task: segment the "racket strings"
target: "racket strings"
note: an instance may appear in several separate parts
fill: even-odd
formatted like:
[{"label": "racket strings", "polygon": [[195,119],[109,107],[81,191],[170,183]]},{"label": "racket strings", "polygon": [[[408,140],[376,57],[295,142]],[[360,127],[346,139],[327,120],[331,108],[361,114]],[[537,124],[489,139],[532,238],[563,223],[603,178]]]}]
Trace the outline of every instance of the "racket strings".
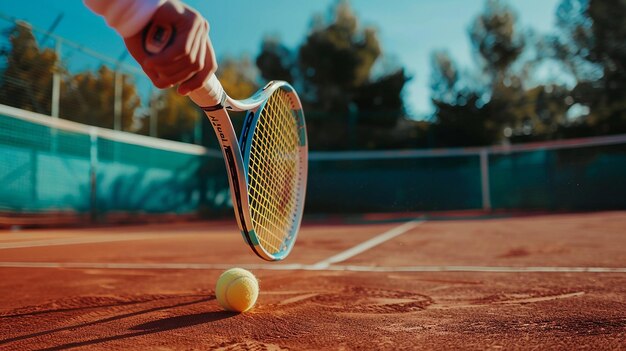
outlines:
[{"label": "racket strings", "polygon": [[[286,214],[289,207],[293,207],[293,205],[285,202],[285,199],[279,199],[284,203],[277,203],[276,197],[277,189],[276,184],[272,184],[268,182],[267,174],[261,175],[257,172],[254,173],[262,180],[256,184],[261,188],[265,188],[266,192],[252,192],[256,200],[252,204],[255,228],[262,244],[271,251],[280,251],[282,244],[285,240],[290,230],[289,218]],[[273,173],[276,174],[282,172],[280,171]]]},{"label": "racket strings", "polygon": [[[265,158],[258,157],[256,160],[257,164],[261,165],[265,164],[266,169],[253,169],[253,173],[258,181],[259,188],[265,189],[265,192],[255,192],[257,200],[255,204],[257,234],[264,245],[269,249],[275,251],[279,251],[284,241],[290,230],[289,218],[286,214],[293,205],[289,203],[290,199],[286,197],[287,193],[291,191],[288,187],[293,172],[290,172],[288,162],[284,155],[276,154],[282,150],[276,149],[271,163]],[[259,144],[266,144],[271,143],[271,139],[260,133]],[[275,112],[270,104],[267,112],[270,114]],[[275,128],[275,123],[268,123],[266,127]],[[284,189],[280,188],[282,182]],[[272,172],[262,173],[269,170]],[[284,129],[279,128],[279,130],[284,131]],[[283,137],[282,140],[288,140]]]},{"label": "racket strings", "polygon": [[277,90],[269,99],[261,112],[252,137],[249,162],[248,176],[251,216],[256,233],[261,245],[271,253],[280,252],[293,233],[297,215],[300,162],[300,138],[297,121],[288,95],[284,90]]}]

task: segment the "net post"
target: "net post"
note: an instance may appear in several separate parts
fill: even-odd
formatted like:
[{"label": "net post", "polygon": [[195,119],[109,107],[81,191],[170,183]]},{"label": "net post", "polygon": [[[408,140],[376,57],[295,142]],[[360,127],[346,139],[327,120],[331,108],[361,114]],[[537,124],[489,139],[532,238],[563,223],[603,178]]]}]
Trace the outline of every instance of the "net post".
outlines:
[{"label": "net post", "polygon": [[200,111],[198,111],[198,117],[195,124],[194,131],[194,141],[193,143],[197,145],[202,145],[202,128],[203,117]]},{"label": "net post", "polygon": [[149,118],[149,136],[154,137],[158,137],[157,132],[158,134],[158,120],[159,100],[158,93],[154,91],[154,89],[151,85],[150,90],[150,100],[149,105],[150,103],[149,109],[150,113]]},{"label": "net post", "polygon": [[97,129],[93,127],[89,129],[90,143],[90,175],[89,179],[90,199],[90,219],[94,224],[97,220],[98,211],[97,206],[97,180],[98,158],[98,138]]},{"label": "net post", "polygon": [[[60,95],[61,84],[60,67],[62,48],[62,40],[57,37],[55,45],[55,52],[57,56],[54,70],[52,74],[52,85],[51,108],[51,117],[58,119],[59,117]],[[51,152],[56,154],[58,146],[58,136],[56,128],[51,129]]]},{"label": "net post", "polygon": [[38,161],[39,161],[37,149],[33,147],[30,151],[30,156],[31,170],[30,168],[31,175],[30,179],[31,187],[31,200],[34,204],[38,199],[38,165]]},{"label": "net post", "polygon": [[491,211],[492,208],[490,192],[489,166],[489,148],[482,148],[480,151],[480,162],[481,182],[481,186],[482,200],[483,210],[487,211]]},{"label": "net post", "polygon": [[60,67],[62,48],[62,40],[57,37],[55,46],[56,62],[52,78],[52,91],[51,112],[51,116],[55,118],[59,117],[60,94],[61,84],[61,79],[59,71]]},{"label": "net post", "polygon": [[122,104],[123,82],[122,80],[123,76],[121,72],[116,68],[114,75],[114,130],[122,131]]}]

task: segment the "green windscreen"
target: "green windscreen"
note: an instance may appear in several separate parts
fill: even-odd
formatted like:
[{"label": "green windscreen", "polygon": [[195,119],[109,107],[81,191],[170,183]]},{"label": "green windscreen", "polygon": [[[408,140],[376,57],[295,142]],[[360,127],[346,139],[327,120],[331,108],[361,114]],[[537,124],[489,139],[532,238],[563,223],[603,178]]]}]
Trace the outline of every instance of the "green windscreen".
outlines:
[{"label": "green windscreen", "polygon": [[90,174],[89,161],[89,137],[57,130],[53,130],[41,125],[35,125],[22,121],[0,116],[0,185],[0,211],[22,211],[29,212],[43,210],[85,210],[89,204],[89,179]]},{"label": "green windscreen", "polygon": [[613,136],[533,144],[480,148],[407,151],[328,153],[313,153],[309,165],[310,172],[306,211],[317,213],[356,213],[466,210],[470,209],[515,211],[538,210],[598,210],[626,208],[626,135]]},{"label": "green windscreen", "polygon": [[11,113],[0,113],[0,213],[48,213],[67,212],[90,215],[102,221],[112,214],[220,214],[230,206],[227,182],[221,155],[209,152],[201,147],[95,128],[3,107],[3,111]]},{"label": "green windscreen", "polygon": [[608,145],[594,145],[557,149],[544,149],[512,153],[490,155],[489,172],[491,182],[491,195],[494,208],[514,209],[579,210],[626,209],[626,143]]},{"label": "green windscreen", "polygon": [[319,213],[336,212],[347,213],[425,211],[481,208],[481,185],[479,156],[471,155],[444,157],[404,157],[400,154],[390,153],[384,157],[376,158],[358,158],[348,155],[344,158],[327,158],[313,155],[309,165],[309,181],[306,210]]}]

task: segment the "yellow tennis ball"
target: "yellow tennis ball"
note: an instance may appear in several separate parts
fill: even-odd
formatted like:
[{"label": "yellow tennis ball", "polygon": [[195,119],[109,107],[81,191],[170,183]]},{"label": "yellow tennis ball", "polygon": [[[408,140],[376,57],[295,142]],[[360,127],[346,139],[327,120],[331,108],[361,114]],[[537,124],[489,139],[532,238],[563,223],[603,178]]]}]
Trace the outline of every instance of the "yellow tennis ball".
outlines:
[{"label": "yellow tennis ball", "polygon": [[242,268],[232,268],[222,273],[218,279],[216,286],[216,297],[219,304],[226,310],[231,311],[244,312],[253,307],[258,297],[259,291],[258,281],[252,273]]}]

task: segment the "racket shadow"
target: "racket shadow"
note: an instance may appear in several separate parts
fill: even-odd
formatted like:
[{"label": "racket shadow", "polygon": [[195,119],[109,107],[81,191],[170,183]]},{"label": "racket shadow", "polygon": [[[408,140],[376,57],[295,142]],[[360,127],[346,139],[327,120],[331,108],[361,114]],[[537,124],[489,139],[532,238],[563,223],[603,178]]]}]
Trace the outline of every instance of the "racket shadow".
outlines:
[{"label": "racket shadow", "polygon": [[178,329],[200,324],[208,323],[231,317],[236,315],[236,313],[226,312],[208,312],[188,315],[186,315],[166,318],[151,322],[140,324],[129,329],[131,332],[123,334],[64,344],[42,349],[40,351],[52,351],[63,350],[71,348],[91,346],[108,342],[115,341],[148,335],[160,332]]},{"label": "racket shadow", "polygon": [[[228,314],[221,318],[212,316],[221,314],[219,312],[201,313],[197,315],[208,315],[203,318],[194,318],[195,315],[189,315],[163,319],[158,321],[141,324],[132,329],[136,328],[154,323],[153,329],[148,328],[139,330],[132,330],[132,332],[124,334],[118,334],[106,337],[68,343],[40,349],[48,351],[55,350],[61,350],[70,348],[87,346],[144,335],[146,335],[162,331],[180,328],[187,326],[183,323],[194,321],[191,325],[205,323],[212,320],[214,321],[228,317]],[[0,340],[0,345],[9,343],[71,330],[75,331],[83,328],[121,320],[128,318],[140,316],[148,313],[198,304],[214,300],[214,297],[210,297],[192,301],[170,305],[160,306],[114,316],[85,323],[71,325],[20,336],[4,340]],[[163,321],[163,324],[158,324],[159,321]]]},{"label": "racket shadow", "polygon": [[238,313],[223,311],[214,311],[212,312],[207,312],[171,317],[145,323],[129,328],[129,330],[149,332],[159,332],[188,327],[196,325],[209,323],[232,317],[238,315]]}]

